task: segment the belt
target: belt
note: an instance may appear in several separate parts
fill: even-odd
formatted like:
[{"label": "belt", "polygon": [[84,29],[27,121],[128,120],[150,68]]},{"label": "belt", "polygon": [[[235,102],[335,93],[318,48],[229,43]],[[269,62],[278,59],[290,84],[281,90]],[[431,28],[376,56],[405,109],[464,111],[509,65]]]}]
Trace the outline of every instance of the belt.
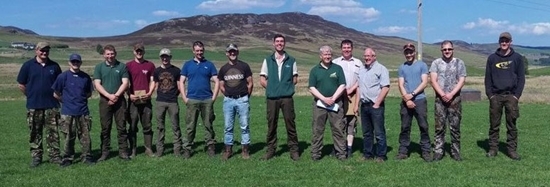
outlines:
[{"label": "belt", "polygon": [[509,95],[514,94],[510,91],[500,91],[495,94],[504,95]]},{"label": "belt", "polygon": [[360,99],[360,102],[366,104],[373,104],[374,102],[370,100],[366,99]]},{"label": "belt", "polygon": [[244,94],[238,95],[226,95],[226,97],[234,99],[238,99],[242,97],[248,96],[248,93]]}]

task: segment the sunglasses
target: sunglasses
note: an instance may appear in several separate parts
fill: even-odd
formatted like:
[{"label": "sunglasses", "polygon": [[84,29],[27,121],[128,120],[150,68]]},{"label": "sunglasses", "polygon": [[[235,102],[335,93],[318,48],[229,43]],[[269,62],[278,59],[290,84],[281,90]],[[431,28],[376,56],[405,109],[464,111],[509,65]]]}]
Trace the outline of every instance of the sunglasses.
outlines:
[{"label": "sunglasses", "polygon": [[43,49],[39,50],[41,53],[48,53],[51,51],[48,49]]},{"label": "sunglasses", "polygon": [[73,61],[69,61],[73,64],[78,64],[83,62],[76,60],[71,60]]},{"label": "sunglasses", "polygon": [[445,49],[442,49],[440,50],[445,52],[448,51],[452,51],[455,49],[451,48],[443,48]]},{"label": "sunglasses", "polygon": [[508,39],[501,39],[500,38],[499,43],[510,43],[510,40]]}]

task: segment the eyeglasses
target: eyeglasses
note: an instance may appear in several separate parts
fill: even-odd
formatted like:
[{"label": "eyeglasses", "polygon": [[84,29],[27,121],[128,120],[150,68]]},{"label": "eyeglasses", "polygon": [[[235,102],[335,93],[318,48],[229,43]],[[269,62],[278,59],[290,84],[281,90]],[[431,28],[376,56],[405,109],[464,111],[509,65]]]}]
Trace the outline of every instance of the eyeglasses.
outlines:
[{"label": "eyeglasses", "polygon": [[135,50],[136,53],[140,53],[145,52],[143,50],[139,49]]},{"label": "eyeglasses", "polygon": [[172,56],[166,55],[161,55],[160,58],[168,58]]},{"label": "eyeglasses", "polygon": [[455,49],[451,48],[443,48],[445,49],[442,49],[440,50],[445,52],[448,51],[452,51]]},{"label": "eyeglasses", "polygon": [[75,60],[73,60],[69,61],[73,64],[78,64],[83,62],[76,60]]},{"label": "eyeglasses", "polygon": [[501,39],[500,38],[499,43],[509,43],[512,42],[508,39]]},{"label": "eyeglasses", "polygon": [[39,50],[41,53],[48,53],[51,51],[48,49],[43,49]]}]

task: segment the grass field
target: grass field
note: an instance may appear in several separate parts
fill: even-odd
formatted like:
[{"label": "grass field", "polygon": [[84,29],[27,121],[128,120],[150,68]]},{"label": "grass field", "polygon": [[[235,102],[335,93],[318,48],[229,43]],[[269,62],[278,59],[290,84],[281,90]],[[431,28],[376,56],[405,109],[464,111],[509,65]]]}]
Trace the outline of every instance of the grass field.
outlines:
[{"label": "grass field", "polygon": [[[300,160],[295,162],[290,159],[286,146],[286,134],[281,120],[279,120],[279,156],[269,161],[258,160],[264,153],[266,127],[265,114],[265,101],[263,97],[253,97],[251,101],[251,160],[243,160],[237,155],[226,161],[222,161],[220,154],[210,159],[203,150],[203,127],[198,127],[197,139],[194,156],[187,160],[174,157],[168,148],[164,157],[152,158],[145,157],[141,146],[138,150],[139,154],[135,160],[125,162],[115,157],[116,143],[113,137],[112,159],[90,166],[78,164],[63,169],[57,165],[46,163],[35,169],[29,169],[30,157],[28,143],[28,129],[25,122],[25,100],[2,101],[0,124],[3,126],[0,138],[0,186],[550,186],[550,158],[548,154],[549,147],[547,135],[549,131],[547,112],[550,106],[542,104],[520,104],[519,135],[519,152],[522,157],[522,161],[513,161],[505,156],[505,127],[501,129],[501,151],[497,157],[490,159],[485,157],[488,122],[488,105],[486,101],[464,103],[462,127],[462,154],[464,161],[456,162],[447,156],[440,162],[425,163],[420,157],[418,143],[419,137],[417,127],[413,128],[411,136],[411,156],[408,160],[398,161],[394,159],[398,147],[399,119],[398,108],[399,98],[388,98],[386,106],[386,125],[389,150],[387,163],[360,162],[361,137],[360,133],[356,136],[353,157],[346,161],[340,161],[330,156],[325,156],[321,161],[313,162],[310,158],[311,126],[311,97],[307,96],[295,97],[296,121],[302,155]],[[94,99],[89,103],[94,121],[92,129],[93,153],[98,156],[100,126],[98,122],[98,101]],[[217,116],[215,126],[218,154],[223,146],[221,100],[217,100],[215,107]],[[429,98],[429,114],[430,134],[433,139],[433,98]],[[325,133],[325,155],[329,154],[332,143],[328,126]],[[171,130],[167,130],[167,148],[171,147]],[[236,140],[240,140],[240,133],[235,131]],[[142,134],[137,142],[142,145]],[[116,136],[113,129],[112,137]]]}]

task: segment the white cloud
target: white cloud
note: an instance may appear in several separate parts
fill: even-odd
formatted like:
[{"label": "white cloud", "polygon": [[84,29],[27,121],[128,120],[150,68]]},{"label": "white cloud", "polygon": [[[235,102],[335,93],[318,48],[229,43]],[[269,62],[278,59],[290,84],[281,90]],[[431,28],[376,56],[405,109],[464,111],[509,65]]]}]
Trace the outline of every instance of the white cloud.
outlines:
[{"label": "white cloud", "polygon": [[386,27],[380,27],[376,29],[375,30],[374,32],[381,34],[393,34],[402,33],[406,33],[414,31],[416,31],[416,27],[411,27],[393,26],[390,26]]},{"label": "white cloud", "polygon": [[490,18],[485,19],[483,18],[478,18],[477,22],[469,22],[463,25],[463,28],[468,30],[475,29],[483,29],[491,33],[499,33],[503,31],[508,31],[514,33],[529,35],[550,35],[550,22],[526,23],[513,24],[508,21],[497,21]]},{"label": "white cloud", "polygon": [[149,24],[146,20],[138,19],[140,20],[135,20],[134,23],[137,27],[141,28],[147,26]]},{"label": "white cloud", "polygon": [[205,1],[199,4],[196,8],[201,9],[213,11],[230,10],[242,10],[254,8],[277,8],[282,6],[285,4],[285,0],[208,0],[210,1]]},{"label": "white cloud", "polygon": [[313,6],[308,12],[308,14],[318,15],[323,17],[328,16],[348,17],[357,21],[366,22],[370,22],[375,20],[379,18],[380,13],[379,11],[373,8],[350,7],[328,6]]},{"label": "white cloud", "polygon": [[157,16],[166,16],[170,17],[179,16],[182,15],[176,11],[159,10],[155,11],[154,12],[153,10],[152,15]]},{"label": "white cloud", "polygon": [[343,6],[348,7],[357,6],[361,6],[361,3],[353,0],[300,0],[299,2],[302,4],[304,4],[316,6]]}]

